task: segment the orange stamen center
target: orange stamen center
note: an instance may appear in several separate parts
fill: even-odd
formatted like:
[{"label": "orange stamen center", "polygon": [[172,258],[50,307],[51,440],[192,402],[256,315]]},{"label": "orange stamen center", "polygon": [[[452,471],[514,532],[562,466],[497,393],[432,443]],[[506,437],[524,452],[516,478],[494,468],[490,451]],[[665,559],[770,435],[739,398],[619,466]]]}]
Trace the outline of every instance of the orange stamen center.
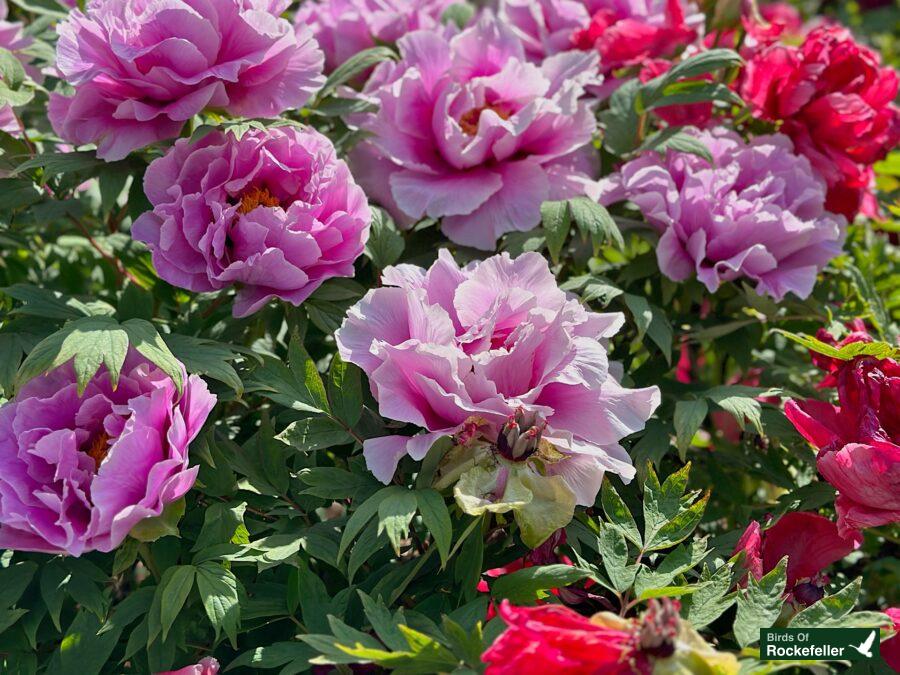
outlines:
[{"label": "orange stamen center", "polygon": [[242,195],[238,209],[239,213],[246,214],[260,206],[273,207],[281,205],[278,198],[271,194],[267,188],[253,187]]},{"label": "orange stamen center", "polygon": [[84,452],[94,460],[95,464],[95,471],[99,469],[100,465],[107,455],[110,449],[109,442],[110,438],[108,434],[103,432],[92,442],[90,447]]},{"label": "orange stamen center", "polygon": [[474,108],[462,114],[459,120],[459,124],[464,133],[468,135],[473,136],[477,134],[479,122],[482,112],[486,110],[491,110],[497,114],[501,119],[506,120],[511,116],[511,112],[500,105],[486,105],[480,107]]}]

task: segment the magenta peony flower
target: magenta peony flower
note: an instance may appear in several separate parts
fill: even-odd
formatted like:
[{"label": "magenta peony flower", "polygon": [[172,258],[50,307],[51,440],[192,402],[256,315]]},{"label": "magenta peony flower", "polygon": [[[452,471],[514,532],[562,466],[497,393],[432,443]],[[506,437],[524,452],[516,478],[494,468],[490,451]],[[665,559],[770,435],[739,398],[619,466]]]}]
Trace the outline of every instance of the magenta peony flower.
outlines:
[{"label": "magenta peony flower", "polygon": [[799,48],[776,44],[754,54],[747,64],[739,91],[759,118],[780,123],[779,130],[791,137],[798,151],[807,157],[828,185],[828,209],[852,219],[871,197],[872,164],[881,159],[900,142],[900,110],[892,103],[898,92],[898,75],[893,68],[881,66],[880,55],[855,41],[848,29],[834,25],[826,25],[811,31]]},{"label": "magenta peony flower", "polygon": [[429,270],[407,264],[386,269],[382,279],[385,287],[373,290],[352,308],[335,338],[342,358],[361,367],[369,377],[371,388],[383,416],[421,426],[427,432],[413,437],[390,436],[366,440],[363,450],[370,470],[383,482],[389,482],[401,456],[422,459],[437,438],[454,435],[459,445],[470,447],[484,439],[509,465],[520,463],[539,452],[549,474],[562,475],[580,505],[592,505],[606,469],[629,480],[635,473],[629,457],[618,441],[642,428],[660,402],[659,388],[625,389],[611,372],[602,340],[614,335],[624,322],[622,314],[594,314],[559,289],[544,257],[529,252],[514,260],[506,253],[459,268],[444,248]]},{"label": "magenta peony flower", "polygon": [[94,550],[108,552],[117,547],[139,521],[161,515],[166,506],[182,498],[195,482],[197,467],[189,468],[188,446],[199,432],[216,400],[199,376],[186,377],[184,390],[180,397],[172,380],[132,350],[124,362],[117,388],[113,388],[104,367],[79,396],[73,366],[68,364],[28,382],[12,401],[0,407],[0,548],[77,555]]},{"label": "magenta peony flower", "polygon": [[844,363],[833,370],[834,362],[819,363],[832,372],[828,375],[837,385],[839,406],[816,400],[788,401],[784,412],[800,433],[818,450],[817,467],[822,476],[838,490],[838,496],[835,503],[840,531],[845,535],[858,529],[900,522],[900,363],[893,359],[880,359],[864,356]]},{"label": "magenta peony flower", "polygon": [[579,99],[596,71],[596,56],[572,52],[552,57],[539,66],[526,62],[522,45],[507,28],[487,13],[472,27],[449,39],[436,32],[416,31],[400,39],[401,61],[380,63],[364,89],[364,96],[380,106],[379,112],[359,117],[360,127],[375,135],[350,157],[356,173],[367,192],[405,224],[426,216],[442,219],[443,232],[456,243],[492,251],[499,236],[512,230],[530,230],[539,224],[541,202],[583,194],[593,169],[594,152],[589,144],[597,126],[591,109]]},{"label": "magenta peony flower", "polygon": [[48,114],[57,134],[75,144],[97,143],[99,157],[114,161],[147,144],[178,136],[186,121],[205,109],[220,109],[237,116],[274,118],[287,108],[300,108],[323,82],[323,56],[307,28],[294,29],[286,19],[278,18],[289,4],[286,0],[166,0],[162,4],[141,0],[91,0],[85,13],[75,9],[58,29],[57,65],[63,78],[76,88],[73,97],[52,94]]},{"label": "magenta peony flower", "polygon": [[441,16],[456,0],[309,0],[300,6],[295,17],[295,25],[308,26],[325,54],[326,69],[330,71],[358,52],[373,47],[378,43],[392,43],[413,30],[434,30],[441,26]]},{"label": "magenta peony flower", "polygon": [[697,155],[669,151],[665,157],[651,151],[624,165],[619,172],[599,183],[599,201],[604,204],[630,199],[642,212],[648,222],[658,228],[661,234],[656,257],[663,273],[677,282],[694,275],[713,293],[723,282],[745,277],[756,282],[756,293],[769,295],[780,301],[789,291],[804,299],[811,293],[818,272],[840,252],[845,234],[845,218],[825,212],[825,184],[812,173],[808,160],[794,153],[789,138],[779,135],[759,137],[747,144],[733,132],[722,128],[695,133],[715,158],[714,167]]},{"label": "magenta peony flower", "polygon": [[751,522],[736,545],[733,554],[743,551],[746,556],[743,563],[749,573],[757,580],[775,568],[782,558],[788,556],[786,594],[800,605],[809,605],[824,597],[824,587],[829,582],[824,573],[825,568],[842,559],[858,547],[860,540],[857,532],[839,533],[838,528],[831,520],[812,512],[790,512],[781,517],[775,525],[763,531],[758,521]]},{"label": "magenta peony flower", "polygon": [[298,306],[328,278],[354,276],[353,262],[361,255],[368,237],[371,215],[364,192],[356,185],[344,161],[337,158],[331,141],[312,129],[284,126],[246,132],[239,140],[231,133],[213,132],[194,144],[181,138],[167,154],[150,165],[144,179],[145,191],[154,208],[134,221],[132,236],[149,245],[158,274],[169,283],[194,291],[206,292],[240,284],[233,311],[238,318],[254,313],[275,296]]},{"label": "magenta peony flower", "polygon": [[167,671],[158,673],[155,675],[215,675],[219,672],[220,666],[217,660],[212,657],[206,657],[195,665],[185,667],[175,671]]}]

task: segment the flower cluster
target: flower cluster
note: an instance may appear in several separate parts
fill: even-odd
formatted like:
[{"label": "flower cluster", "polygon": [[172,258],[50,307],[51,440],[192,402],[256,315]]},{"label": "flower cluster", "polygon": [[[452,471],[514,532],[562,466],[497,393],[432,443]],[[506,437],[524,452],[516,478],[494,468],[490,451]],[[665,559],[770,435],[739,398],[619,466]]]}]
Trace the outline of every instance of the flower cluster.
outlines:
[{"label": "flower cluster", "polygon": [[845,220],[825,210],[825,185],[811,172],[808,160],[795,154],[789,138],[779,135],[758,137],[747,144],[731,130],[720,128],[695,134],[712,154],[713,164],[701,157],[684,152],[668,151],[664,158],[651,151],[624,165],[617,174],[600,181],[598,198],[604,205],[628,199],[661,234],[656,251],[661,271],[676,282],[695,276],[713,293],[725,281],[746,278],[756,282],[756,292],[781,300],[789,291],[804,299],[811,293],[819,271],[840,252],[844,237]]},{"label": "flower cluster", "polygon": [[173,380],[132,350],[126,358],[116,383],[103,368],[80,393],[73,366],[68,364],[28,382],[13,400],[0,408],[0,548],[77,555],[93,550],[110,551],[116,548],[140,521],[162,516],[165,509],[182,498],[194,484],[198,467],[189,467],[188,447],[200,430],[217,399],[198,376],[185,377],[184,390],[179,393]]},{"label": "flower cluster", "polygon": [[[835,506],[838,514],[838,527],[844,537],[859,529],[900,522],[900,363],[893,358],[880,359],[870,356],[860,356],[846,361],[820,361],[829,371],[828,382],[837,388],[839,405],[813,399],[786,402],[785,413],[801,434],[818,450],[817,465],[820,474],[838,490]],[[845,344],[867,341],[857,331],[845,339]]]},{"label": "flower cluster", "polygon": [[[5,0],[0,0],[0,48],[8,50],[19,59],[32,77],[40,76],[34,69],[28,67],[28,58],[20,52],[32,44],[33,40],[24,34],[22,23],[7,21],[8,13],[8,6]],[[22,129],[15,115],[12,107],[8,104],[1,104],[0,109],[0,131],[15,134],[21,133]],[[2,76],[0,76],[0,82],[2,82]]]},{"label": "flower cluster", "polygon": [[62,77],[75,88],[74,96],[52,94],[48,111],[55,131],[66,140],[76,144],[97,143],[99,156],[108,160],[122,159],[130,152],[154,142],[177,137],[187,121],[205,109],[220,109],[237,116],[274,118],[285,110],[302,106],[322,83],[323,56],[308,29],[296,29],[280,15],[289,4],[284,0],[175,0],[162,6],[143,0],[90,0],[84,13],[76,8],[58,29],[57,66]]},{"label": "flower cluster", "polygon": [[134,237],[149,244],[158,274],[170,283],[194,291],[213,291],[235,284],[240,285],[233,308],[235,316],[245,316],[258,310],[274,296],[298,305],[328,278],[353,275],[353,262],[359,257],[367,240],[371,216],[365,195],[355,182],[328,138],[312,130],[286,126],[262,131],[249,131],[239,138],[231,133],[212,132],[196,143],[181,139],[166,156],[153,162],[145,175],[145,190],[154,208],[136,220],[132,229]]},{"label": "flower cluster", "polygon": [[594,114],[583,98],[584,85],[594,80],[597,65],[596,56],[572,52],[557,55],[538,65],[527,62],[522,44],[508,27],[487,14],[474,26],[451,38],[436,31],[415,31],[398,40],[401,61],[380,63],[366,84],[362,95],[379,109],[358,120],[359,127],[373,136],[352,157],[353,170],[369,195],[391,211],[400,222],[411,223],[425,216],[442,219],[442,230],[452,242],[491,251],[505,232],[530,230],[540,223],[540,205],[545,201],[584,194],[588,180],[594,177],[594,153],[588,145],[596,129]]},{"label": "flower cluster", "polygon": [[383,416],[421,426],[427,433],[413,436],[389,436],[367,440],[363,448],[369,468],[384,482],[389,482],[404,454],[421,460],[438,437],[455,436],[457,447],[443,470],[447,484],[458,478],[457,498],[468,511],[512,510],[544,494],[546,502],[567,503],[565,520],[548,531],[544,525],[538,544],[567,521],[575,504],[592,505],[606,470],[630,480],[635,471],[619,440],[641,429],[659,403],[658,388],[625,389],[612,373],[602,341],[613,336],[623,324],[623,315],[590,313],[560,290],[543,256],[526,253],[515,260],[504,254],[460,268],[444,248],[429,270],[406,264],[385,270],[382,281],[385,287],[371,291],[351,310],[335,338],[342,358],[363,368]]},{"label": "flower cluster", "polygon": [[798,151],[808,158],[817,172],[826,180],[829,187],[827,209],[852,218],[862,209],[865,215],[873,215],[871,188],[873,177],[871,166],[900,142],[900,110],[892,103],[898,92],[898,76],[894,69],[881,66],[880,57],[873,51],[855,42],[848,30],[838,26],[826,25],[811,31],[800,47],[775,44],[754,54],[747,64],[739,92],[761,119],[779,123],[780,131],[792,138]]}]

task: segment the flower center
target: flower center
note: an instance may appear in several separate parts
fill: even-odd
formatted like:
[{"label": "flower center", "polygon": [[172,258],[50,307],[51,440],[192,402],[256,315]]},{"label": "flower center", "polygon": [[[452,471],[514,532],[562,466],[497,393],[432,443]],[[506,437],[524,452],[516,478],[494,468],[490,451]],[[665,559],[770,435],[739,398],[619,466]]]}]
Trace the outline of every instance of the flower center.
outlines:
[{"label": "flower center", "polygon": [[280,206],[280,201],[267,188],[254,186],[241,196],[240,203],[238,210],[239,213],[246,214],[261,206],[271,207]]},{"label": "flower center", "polygon": [[95,472],[99,469],[100,465],[107,455],[110,449],[109,443],[110,437],[106,432],[103,432],[93,440],[88,448],[83,451],[95,461]]},{"label": "flower center", "polygon": [[639,649],[646,654],[658,658],[668,658],[675,652],[675,640],[679,631],[679,618],[680,602],[663,597],[662,601],[651,600],[647,611],[642,618],[642,623],[638,632]]},{"label": "flower center", "polygon": [[499,433],[495,446],[500,455],[510,461],[524,461],[538,450],[546,423],[538,414],[528,412],[520,407],[515,414],[510,416]]},{"label": "flower center", "polygon": [[466,135],[474,136],[477,134],[479,122],[482,113],[486,110],[491,110],[497,114],[501,119],[506,120],[511,116],[511,112],[500,104],[494,104],[492,105],[486,105],[470,109],[461,115],[459,122],[461,128]]}]

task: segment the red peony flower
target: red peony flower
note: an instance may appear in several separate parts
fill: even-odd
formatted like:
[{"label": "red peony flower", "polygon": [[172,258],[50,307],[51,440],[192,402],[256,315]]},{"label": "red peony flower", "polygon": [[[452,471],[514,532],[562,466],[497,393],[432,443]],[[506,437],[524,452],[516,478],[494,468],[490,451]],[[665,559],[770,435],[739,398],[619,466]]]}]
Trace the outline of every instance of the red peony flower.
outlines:
[{"label": "red peony flower", "polygon": [[856,539],[842,535],[835,524],[825,517],[809,512],[796,512],[783,515],[774,526],[763,531],[759,522],[751,522],[737,543],[733,554],[743,551],[746,555],[744,563],[748,573],[758,580],[773,569],[783,557],[788,556],[786,593],[799,604],[809,605],[824,596],[823,588],[829,580],[822,572],[825,568],[849,554],[859,543]]},{"label": "red peony flower", "polygon": [[[815,337],[822,342],[839,349],[849,344],[859,342],[869,343],[873,341],[862,319],[854,319],[846,325],[852,331],[841,340],[837,340],[830,332],[823,328],[818,329]],[[832,388],[837,385],[836,373],[848,363],[844,360],[834,358],[811,350],[810,355],[813,363],[828,374],[816,387],[820,389]]]},{"label": "red peony flower", "polygon": [[649,666],[644,657],[638,653],[637,633],[630,627],[608,627],[600,625],[570,609],[559,605],[545,605],[534,607],[514,607],[505,600],[500,607],[500,615],[509,627],[481,657],[487,665],[486,675],[517,675],[521,673],[563,672],[569,675],[587,675],[595,673],[630,675],[634,673],[649,673]]},{"label": "red peony flower", "polygon": [[900,141],[900,110],[891,103],[898,93],[898,75],[892,68],[882,67],[878,53],[855,42],[848,29],[828,24],[811,31],[800,47],[773,44],[753,54],[748,61],[739,91],[760,119],[781,123],[780,130],[792,138],[798,151],[805,155],[827,182],[829,189],[827,207],[833,212],[852,218],[859,212],[871,190],[871,165],[885,156]]},{"label": "red peony flower", "polygon": [[900,363],[894,360],[862,356],[838,366],[829,376],[835,380],[838,392],[839,406],[818,400],[790,401],[785,405],[785,413],[800,433],[819,450],[817,461],[819,472],[839,493],[835,503],[838,514],[838,525],[842,535],[866,527],[873,527],[900,521]]}]

